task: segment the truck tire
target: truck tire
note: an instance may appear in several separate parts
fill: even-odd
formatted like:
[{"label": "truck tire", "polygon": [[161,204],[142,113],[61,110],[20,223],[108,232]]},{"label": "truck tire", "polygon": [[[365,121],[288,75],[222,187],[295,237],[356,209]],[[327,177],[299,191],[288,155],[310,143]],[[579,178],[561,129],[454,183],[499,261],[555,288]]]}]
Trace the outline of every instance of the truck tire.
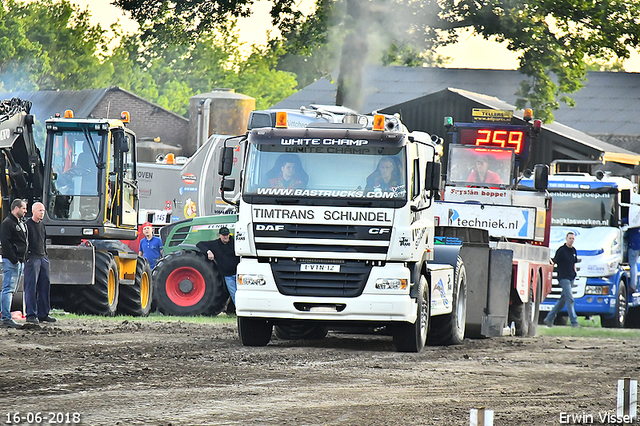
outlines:
[{"label": "truck tire", "polygon": [[429,326],[430,308],[429,291],[430,287],[425,276],[421,274],[418,284],[417,299],[417,317],[415,323],[402,323],[395,325],[393,333],[393,342],[398,352],[421,352],[426,343]]},{"label": "truck tire", "polygon": [[136,265],[135,284],[132,286],[124,285],[120,287],[120,292],[118,306],[118,313],[120,314],[144,317],[148,316],[151,311],[151,305],[153,294],[153,288],[151,282],[151,269],[149,263],[144,257],[138,256]]},{"label": "truck tire", "polygon": [[237,319],[238,331],[240,340],[243,346],[266,346],[271,339],[273,325],[265,319],[242,317],[238,316]]},{"label": "truck tire", "polygon": [[[529,324],[527,336],[531,337],[535,337],[537,330],[537,325],[539,324],[540,312],[540,306],[542,295],[542,277],[541,272],[539,272],[537,281],[536,290],[536,295],[535,300],[533,303],[533,314],[531,320]],[[529,292],[532,296],[533,291]]]},{"label": "truck tire", "polygon": [[529,295],[529,302],[522,302],[515,288],[511,288],[511,302],[509,307],[508,320],[508,324],[515,323],[515,335],[520,337],[528,335],[529,331],[530,319],[533,314],[533,309],[532,294]]},{"label": "truck tire", "polygon": [[320,340],[325,338],[328,332],[327,327],[313,323],[295,322],[291,322],[291,323],[276,325],[275,330],[276,337],[283,340]]},{"label": "truck tire", "polygon": [[625,282],[621,280],[619,281],[616,298],[615,314],[609,318],[601,317],[601,323],[602,327],[609,328],[624,328],[627,314],[627,292]]},{"label": "truck tire", "polygon": [[640,328],[640,306],[635,306],[637,307],[629,308],[629,309],[625,323],[625,327],[628,328]]},{"label": "truck tire", "polygon": [[116,263],[112,254],[108,252],[95,251],[95,285],[89,285],[67,286],[71,291],[67,294],[65,302],[66,309],[70,312],[77,313],[110,316],[116,316],[119,294],[119,276]]},{"label": "truck tire", "polygon": [[229,295],[222,278],[215,269],[215,265],[198,252],[181,250],[170,254],[160,260],[152,272],[152,282],[154,286],[154,297],[159,311],[166,315],[196,316],[201,315],[209,315],[214,316],[220,313],[224,308]]},{"label": "truck tire", "polygon": [[466,269],[461,258],[458,256],[454,278],[456,285],[454,291],[452,305],[453,308],[451,313],[445,315],[435,316],[431,317],[431,328],[428,343],[435,345],[458,345],[463,343],[465,332],[467,297],[467,288]]}]

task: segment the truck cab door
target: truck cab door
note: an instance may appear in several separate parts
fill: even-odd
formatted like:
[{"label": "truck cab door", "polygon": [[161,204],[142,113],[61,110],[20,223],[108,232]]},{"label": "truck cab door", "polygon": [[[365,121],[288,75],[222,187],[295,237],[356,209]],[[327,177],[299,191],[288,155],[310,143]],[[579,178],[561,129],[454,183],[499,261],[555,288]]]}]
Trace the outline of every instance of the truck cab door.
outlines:
[{"label": "truck cab door", "polygon": [[109,179],[107,192],[109,197],[108,206],[107,219],[118,227],[133,228],[137,227],[138,192],[135,177],[136,170],[135,165],[135,135],[121,129],[116,129],[112,134],[110,141],[110,150],[111,154],[109,160]]}]

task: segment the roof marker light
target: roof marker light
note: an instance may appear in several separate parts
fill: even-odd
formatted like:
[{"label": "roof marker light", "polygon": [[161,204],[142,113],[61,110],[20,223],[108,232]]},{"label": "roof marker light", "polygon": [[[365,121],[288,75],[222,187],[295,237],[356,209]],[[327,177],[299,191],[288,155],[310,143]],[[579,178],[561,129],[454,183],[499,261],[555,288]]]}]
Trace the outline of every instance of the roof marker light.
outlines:
[{"label": "roof marker light", "polygon": [[537,133],[538,132],[540,132],[542,124],[542,121],[539,119],[535,119],[533,122],[533,131]]},{"label": "roof marker light", "polygon": [[454,117],[445,117],[444,120],[444,125],[447,129],[453,126],[454,123],[453,118]]},{"label": "roof marker light", "polygon": [[385,119],[384,115],[379,114],[375,114],[373,120],[373,130],[376,131],[384,131],[385,129]]},{"label": "roof marker light", "polygon": [[276,113],[276,128],[286,128],[288,127],[287,118],[287,113],[282,111]]},{"label": "roof marker light", "polygon": [[65,110],[64,114],[64,118],[74,118],[74,114],[72,110],[68,109],[70,110]]}]

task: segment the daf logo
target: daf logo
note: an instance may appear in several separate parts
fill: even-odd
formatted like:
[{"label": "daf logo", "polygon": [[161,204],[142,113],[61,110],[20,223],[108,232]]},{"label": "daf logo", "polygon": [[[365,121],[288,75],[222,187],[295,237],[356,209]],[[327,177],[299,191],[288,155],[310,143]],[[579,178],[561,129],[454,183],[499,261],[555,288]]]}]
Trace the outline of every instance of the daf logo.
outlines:
[{"label": "daf logo", "polygon": [[286,226],[282,225],[274,225],[268,224],[270,225],[261,224],[257,224],[256,226],[256,230],[259,231],[275,231],[275,232],[284,230]]},{"label": "daf logo", "polygon": [[9,139],[11,135],[11,131],[8,129],[3,129],[1,130],[0,131],[0,140]]},{"label": "daf logo", "polygon": [[369,234],[376,235],[381,235],[388,234],[390,233],[390,229],[388,228],[370,228],[368,232]]}]

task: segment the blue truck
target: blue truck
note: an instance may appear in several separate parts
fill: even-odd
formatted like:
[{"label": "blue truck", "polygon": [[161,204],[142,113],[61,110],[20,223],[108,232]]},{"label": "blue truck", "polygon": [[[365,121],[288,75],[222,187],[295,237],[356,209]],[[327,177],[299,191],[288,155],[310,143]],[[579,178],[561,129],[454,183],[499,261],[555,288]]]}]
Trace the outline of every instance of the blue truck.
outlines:
[{"label": "blue truck", "polygon": [[[637,327],[640,322],[640,293],[630,291],[638,284],[630,285],[630,271],[627,259],[626,233],[629,228],[640,226],[639,204],[640,197],[637,193],[637,185],[629,179],[618,177],[599,171],[594,174],[571,172],[553,173],[549,176],[548,190],[552,198],[552,216],[550,242],[551,256],[564,243],[567,232],[573,232],[576,236],[574,245],[578,253],[577,276],[572,287],[577,316],[600,316],[602,326],[610,328]],[[552,291],[540,306],[541,322],[560,297],[561,291],[554,273]],[[567,323],[566,308],[557,319],[557,323]],[[531,180],[522,180],[521,185],[531,185]]]}]

